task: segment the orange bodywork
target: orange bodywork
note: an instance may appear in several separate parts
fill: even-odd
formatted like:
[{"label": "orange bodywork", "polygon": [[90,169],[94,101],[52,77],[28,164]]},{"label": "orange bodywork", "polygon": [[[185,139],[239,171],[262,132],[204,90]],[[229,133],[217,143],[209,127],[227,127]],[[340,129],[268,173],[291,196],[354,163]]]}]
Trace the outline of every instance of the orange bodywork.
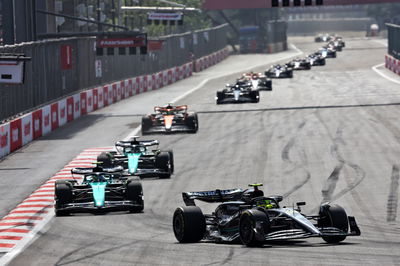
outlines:
[{"label": "orange bodywork", "polygon": [[167,129],[171,129],[174,117],[174,115],[164,115],[163,118],[164,116],[164,120],[165,128]]}]

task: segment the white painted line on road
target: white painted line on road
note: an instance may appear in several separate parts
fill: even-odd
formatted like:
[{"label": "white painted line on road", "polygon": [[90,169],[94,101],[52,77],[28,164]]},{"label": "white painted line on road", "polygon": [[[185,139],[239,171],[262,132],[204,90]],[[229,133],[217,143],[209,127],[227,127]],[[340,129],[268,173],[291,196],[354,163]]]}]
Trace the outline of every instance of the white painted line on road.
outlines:
[{"label": "white painted line on road", "polygon": [[372,67],[373,72],[374,71],[381,76],[386,79],[395,83],[400,84],[400,80],[399,79],[395,79],[390,77],[382,72],[383,71],[381,71],[377,69],[385,65],[385,63],[382,63]]},{"label": "white painted line on road", "polygon": [[373,41],[382,45],[386,47],[388,47],[388,40],[386,39],[376,39],[378,40],[374,39]]}]

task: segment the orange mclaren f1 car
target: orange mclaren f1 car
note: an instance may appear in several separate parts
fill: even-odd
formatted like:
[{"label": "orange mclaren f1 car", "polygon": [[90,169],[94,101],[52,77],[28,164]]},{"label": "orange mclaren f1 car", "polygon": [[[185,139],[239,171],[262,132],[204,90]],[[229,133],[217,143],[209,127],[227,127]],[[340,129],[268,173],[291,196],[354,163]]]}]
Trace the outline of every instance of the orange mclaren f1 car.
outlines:
[{"label": "orange mclaren f1 car", "polygon": [[155,133],[179,133],[183,132],[192,133],[196,133],[198,129],[199,124],[197,114],[193,112],[187,112],[187,105],[175,106],[169,105],[162,107],[158,106],[154,107],[154,113],[146,115],[142,117],[142,135],[150,134]]}]

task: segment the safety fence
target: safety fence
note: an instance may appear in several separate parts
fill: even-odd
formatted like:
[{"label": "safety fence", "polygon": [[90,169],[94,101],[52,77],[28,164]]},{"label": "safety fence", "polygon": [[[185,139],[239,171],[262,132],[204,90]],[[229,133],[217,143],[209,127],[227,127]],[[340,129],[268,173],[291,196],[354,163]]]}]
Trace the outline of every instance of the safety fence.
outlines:
[{"label": "safety fence", "polygon": [[395,73],[400,75],[400,25],[388,24],[386,24],[386,25],[388,29],[388,53],[385,57],[385,64],[386,68],[387,68]]},{"label": "safety fence", "polygon": [[388,54],[394,58],[400,60],[400,25],[388,24],[386,24],[388,29]]},{"label": "safety fence", "polygon": [[25,63],[25,79],[24,84],[17,85],[13,84],[0,84],[0,122],[11,119],[37,107],[68,95],[72,95],[79,91],[115,81],[157,72],[190,62],[222,49],[226,46],[226,25],[221,25],[216,27],[192,32],[161,37],[155,40],[149,40],[148,54],[140,54],[140,50],[135,47],[112,47],[97,49],[95,37],[66,38],[54,40],[50,40],[0,47],[0,53],[22,53],[33,59]]},{"label": "safety fence", "polygon": [[193,70],[200,71],[221,61],[229,55],[228,49],[225,48],[211,54],[201,57],[194,61],[161,71],[149,74],[126,79],[78,92],[72,95],[65,97],[29,112],[11,121],[0,125],[0,158],[18,149],[24,145],[32,141],[53,131],[69,122],[73,121],[81,116],[107,106],[134,95],[149,91],[156,90],[192,75]]}]

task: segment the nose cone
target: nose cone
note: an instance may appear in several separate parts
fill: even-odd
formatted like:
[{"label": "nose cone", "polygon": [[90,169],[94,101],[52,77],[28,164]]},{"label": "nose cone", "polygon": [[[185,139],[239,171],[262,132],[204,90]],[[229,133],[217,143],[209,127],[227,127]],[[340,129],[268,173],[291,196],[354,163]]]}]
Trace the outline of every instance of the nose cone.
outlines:
[{"label": "nose cone", "polygon": [[166,130],[171,130],[172,125],[174,116],[172,115],[168,115],[164,116],[164,122]]},{"label": "nose cone", "polygon": [[239,100],[240,92],[240,90],[234,90],[234,98],[237,102]]}]

